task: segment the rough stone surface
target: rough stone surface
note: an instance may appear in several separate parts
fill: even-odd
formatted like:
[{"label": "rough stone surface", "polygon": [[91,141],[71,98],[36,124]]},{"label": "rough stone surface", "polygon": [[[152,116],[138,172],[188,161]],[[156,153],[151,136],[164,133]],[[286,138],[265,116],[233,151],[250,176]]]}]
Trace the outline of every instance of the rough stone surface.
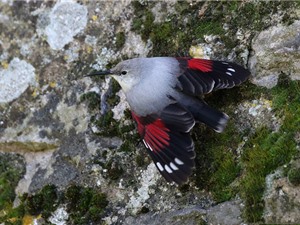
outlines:
[{"label": "rough stone surface", "polygon": [[139,218],[128,217],[123,224],[139,224],[144,225],[148,224],[152,225],[167,224],[173,224],[178,225],[182,224],[186,225],[207,224],[216,225],[214,224],[224,225],[228,224],[237,225],[242,224],[243,221],[241,217],[241,210],[243,207],[242,203],[239,199],[234,201],[229,201],[210,208],[206,210],[200,207],[194,206],[190,206],[180,210],[177,210],[159,215],[155,214],[148,214],[144,215]]},{"label": "rough stone surface", "polygon": [[34,67],[25,61],[18,58],[14,58],[9,64],[7,69],[4,69],[0,70],[0,103],[7,103],[19,97],[29,86],[30,85],[34,85],[36,84],[35,75],[35,71]]},{"label": "rough stone surface", "polygon": [[[238,10],[244,6],[244,2],[230,4],[225,2],[183,2],[171,1],[161,2],[143,1],[133,2],[129,0],[119,1],[0,1],[0,153],[5,155],[4,161],[23,175],[14,187],[16,195],[12,206],[17,207],[21,201],[18,197],[25,193],[32,196],[48,184],[54,185],[62,197],[70,185],[77,185],[83,190],[88,187],[105,194],[108,204],[96,222],[90,220],[89,224],[176,224],[196,225],[201,224],[240,224],[247,223],[243,217],[244,204],[242,200],[232,200],[221,203],[215,201],[211,192],[214,187],[209,181],[204,185],[198,181],[200,175],[195,172],[188,183],[180,187],[165,182],[146,153],[128,113],[124,93],[117,88],[110,78],[89,78],[84,76],[95,70],[102,70],[110,67],[123,59],[135,57],[161,56],[169,50],[158,52],[158,48],[174,47],[173,52],[190,52],[194,57],[214,58],[235,61],[247,66],[250,49],[253,49],[249,65],[254,75],[253,82],[262,86],[273,87],[276,83],[281,70],[293,79],[299,79],[299,19],[289,25],[281,25],[283,11],[268,15],[272,20],[271,27],[266,30],[258,31],[245,27],[238,27],[230,37],[230,30],[236,25],[231,24],[234,14],[240,15]],[[232,100],[235,111],[233,115],[237,130],[251,135],[263,124],[275,132],[280,129],[281,119],[273,113],[272,104],[268,99],[259,96],[236,103]],[[297,188],[290,185],[284,176],[271,181],[266,196],[266,212],[264,217],[266,221],[290,222],[299,220],[297,208],[288,208],[289,202],[298,206],[297,197]],[[69,212],[66,205],[59,204],[48,219],[33,215],[25,215],[19,222],[23,220],[24,224],[68,224],[73,212]],[[193,36],[183,29],[176,29],[181,24],[196,31]],[[239,156],[249,137],[247,135],[234,156]],[[207,170],[216,170],[215,165],[207,165]],[[201,142],[203,133],[194,134]],[[202,153],[202,143],[199,143],[199,152]],[[1,218],[8,211],[0,211]],[[278,193],[278,189],[282,189],[283,196]],[[295,137],[299,146],[299,135]],[[222,17],[225,12],[229,12],[226,17]],[[181,45],[177,41],[188,42]],[[205,179],[210,180],[210,172]],[[287,12],[295,10],[290,7]],[[179,46],[185,46],[183,50]]]},{"label": "rough stone surface", "polygon": [[[300,202],[299,198],[300,192],[299,186],[295,186],[291,184],[288,180],[288,178],[283,176],[282,169],[270,175],[266,178],[267,184],[266,183],[267,188],[264,199],[265,199],[265,203],[264,218],[266,223],[285,224],[292,224],[299,223],[300,219]],[[295,162],[293,163],[299,165],[299,162]]]},{"label": "rough stone surface", "polygon": [[244,206],[241,200],[236,200],[234,201],[230,201],[223,203],[220,204],[209,209],[207,213],[207,220],[208,224],[214,224],[225,225],[227,224],[236,225],[244,223],[241,217],[241,213]]},{"label": "rough stone surface", "polygon": [[47,37],[47,41],[52,49],[59,50],[63,48],[64,46],[72,41],[74,36],[78,34],[79,32],[83,31],[87,23],[87,10],[86,6],[83,6],[75,2],[71,1],[63,1],[59,2],[54,6],[49,14],[49,19],[50,23],[45,28],[43,32]]},{"label": "rough stone surface", "polygon": [[269,100],[262,97],[261,98],[256,100],[248,101],[243,102],[237,106],[237,108],[234,113],[235,115],[234,119],[236,120],[236,126],[239,130],[243,131],[248,130],[252,130],[252,132],[254,132],[256,128],[263,126],[269,127],[272,131],[276,132],[279,130],[280,126],[280,119],[276,117],[276,116],[272,111],[272,102]]},{"label": "rough stone surface", "polygon": [[59,208],[54,212],[53,213],[49,220],[52,224],[59,225],[63,225],[67,224],[67,221],[69,216],[65,209],[66,208],[60,207],[62,208]]},{"label": "rough stone surface", "polygon": [[278,76],[282,73],[289,75],[291,79],[300,80],[300,32],[299,34],[300,27],[300,20],[298,20],[289,26],[285,26],[281,24],[271,27],[266,30],[259,33],[257,37],[253,41],[253,55],[249,61],[249,65],[251,72],[254,77],[252,81],[256,84],[262,86],[269,88],[273,87],[277,84]]}]

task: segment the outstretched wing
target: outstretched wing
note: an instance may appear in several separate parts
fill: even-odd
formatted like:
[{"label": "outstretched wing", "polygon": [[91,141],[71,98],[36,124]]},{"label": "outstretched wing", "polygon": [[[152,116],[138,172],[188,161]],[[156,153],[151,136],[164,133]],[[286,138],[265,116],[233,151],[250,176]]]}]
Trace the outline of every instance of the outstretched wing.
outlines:
[{"label": "outstretched wing", "polygon": [[200,95],[208,93],[215,90],[227,88],[231,88],[242,83],[250,76],[250,72],[246,69],[241,66],[234,63],[222,61],[216,61],[203,59],[193,58],[178,58],[179,64],[180,64],[181,72],[178,77],[176,88],[185,93],[192,95]]},{"label": "outstretched wing", "polygon": [[194,157],[195,159],[194,145],[189,133],[195,123],[194,119],[190,112],[186,111],[182,106],[177,103],[169,104],[160,114],[152,114],[147,116],[141,117],[132,112],[132,115],[138,126],[138,131],[143,139],[143,142],[147,150],[159,171],[168,182],[172,182],[173,181],[179,184],[185,183],[191,174],[194,166]]}]

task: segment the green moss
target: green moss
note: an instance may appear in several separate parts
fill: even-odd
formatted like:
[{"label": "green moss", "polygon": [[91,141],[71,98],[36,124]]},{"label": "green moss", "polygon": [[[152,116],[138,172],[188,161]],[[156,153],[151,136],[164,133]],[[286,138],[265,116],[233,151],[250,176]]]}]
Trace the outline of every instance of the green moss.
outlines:
[{"label": "green moss", "polygon": [[112,96],[108,98],[107,101],[108,104],[113,106],[118,104],[120,101],[120,97],[117,95],[110,95]]},{"label": "green moss", "polygon": [[[112,79],[110,84],[110,88],[108,96],[106,101],[108,109],[106,113],[102,115],[96,116],[98,115],[92,116],[90,122],[96,126],[97,126],[99,135],[111,137],[113,136],[117,136],[119,132],[119,129],[118,131],[120,125],[113,118],[113,113],[110,109],[115,106],[119,101],[120,100],[119,96],[115,94],[120,90],[120,87],[118,83],[113,79]],[[81,96],[81,101],[87,101],[90,110],[93,110],[100,107],[100,97],[97,93],[93,92],[89,92]]]},{"label": "green moss", "polygon": [[210,180],[210,184],[212,185],[212,192],[214,199],[220,202],[224,201],[229,200],[233,197],[234,197],[237,191],[229,185],[236,179],[240,172],[240,168],[239,165],[238,165],[234,155],[232,152],[219,152],[217,159],[214,162],[214,170],[215,170]]},{"label": "green moss", "polygon": [[[151,7],[153,7],[153,3],[145,2],[133,2],[134,15],[132,26],[132,30],[140,34],[145,42],[150,38],[154,46],[149,55],[151,56],[170,55],[187,55],[189,47],[193,44],[204,42],[204,35],[219,35],[220,41],[226,44],[222,54],[227,55],[231,49],[238,45],[239,40],[236,39],[236,32],[240,29],[244,30],[261,31],[269,26],[273,25],[273,14],[279,12],[283,12],[283,22],[288,23],[292,23],[295,18],[287,9],[292,9],[298,6],[296,2],[282,2],[278,1],[268,2],[215,1],[209,3],[204,7],[204,2],[195,2],[192,4],[180,1],[175,4],[176,13],[168,14],[163,22],[159,23],[154,22],[155,19],[151,11]],[[225,23],[229,29],[222,29]],[[200,8],[202,13],[199,15]],[[248,45],[250,48],[250,41]]]},{"label": "green moss", "polygon": [[218,21],[210,21],[212,22],[208,22],[200,24],[196,27],[195,32],[196,37],[201,38],[203,38],[203,35],[207,35],[211,34],[216,35],[220,35],[224,33],[224,31],[222,27],[222,24]]},{"label": "green moss", "polygon": [[65,192],[59,194],[55,186],[51,185],[46,185],[34,195],[24,194],[21,198],[21,204],[17,207],[8,211],[4,217],[0,216],[0,222],[6,224],[22,224],[22,219],[26,214],[28,215],[37,216],[41,214],[42,218],[49,224],[48,218],[52,215],[50,214],[55,211],[60,204],[65,205],[70,216],[69,221],[70,224],[92,224],[100,222],[108,203],[105,193],[90,188],[86,188],[74,185],[69,187]]},{"label": "green moss", "polygon": [[108,175],[111,180],[115,180],[119,179],[122,174],[123,174],[124,170],[118,165],[113,165],[115,166],[110,166],[108,170]]},{"label": "green moss", "polygon": [[91,111],[96,109],[99,108],[101,100],[100,97],[100,95],[95,92],[90,92],[86,93],[80,96],[80,102],[86,102],[88,106],[88,109]]},{"label": "green moss", "polygon": [[116,45],[117,49],[118,49],[122,48],[125,43],[126,37],[125,39],[125,34],[124,32],[120,32],[116,34]]},{"label": "green moss", "polygon": [[288,178],[289,182],[295,186],[296,186],[300,185],[300,168],[293,168],[289,170],[288,173]]},{"label": "green moss", "polygon": [[1,189],[0,196],[0,210],[2,210],[6,208],[7,206],[11,205],[15,197],[14,188],[15,188],[19,178],[19,172],[12,168],[3,168],[3,166],[1,166],[0,183],[0,191]]},{"label": "green moss", "polygon": [[265,186],[265,177],[278,167],[289,162],[296,153],[296,143],[294,139],[295,134],[300,128],[300,111],[299,107],[300,95],[300,81],[290,81],[284,78],[280,80],[279,85],[272,89],[272,96],[273,108],[278,116],[279,116],[284,120],[279,131],[275,133],[264,127],[257,130],[255,134],[250,139],[244,149],[244,153],[242,156],[242,163],[245,171],[240,186],[240,192],[245,201],[245,210],[244,215],[248,222],[256,222],[261,221],[264,205],[264,203],[262,199]]},{"label": "green moss", "polygon": [[155,18],[154,17],[152,13],[152,12],[147,10],[146,12],[145,10],[145,20],[144,20],[141,33],[142,33],[142,38],[145,42],[149,36],[152,32],[153,23]]},{"label": "green moss", "polygon": [[132,30],[134,31],[138,31],[142,29],[143,23],[143,19],[141,18],[135,18],[132,23]]},{"label": "green moss", "polygon": [[4,153],[0,153],[0,210],[0,223],[8,221],[12,218],[17,221],[21,219],[23,214],[21,208],[14,209],[12,208],[13,202],[16,196],[14,191],[20,179],[24,175],[25,171],[22,159],[19,155],[13,154]]},{"label": "green moss", "polygon": [[134,143],[131,143],[131,141],[125,140],[122,144],[120,148],[120,151],[129,152],[133,151],[133,149],[135,149]]},{"label": "green moss", "polygon": [[115,94],[121,89],[121,88],[117,81],[115,79],[111,79],[110,93],[107,99],[107,103],[111,106],[109,107],[113,107],[119,103],[120,99],[118,95]]},{"label": "green moss", "polygon": [[117,131],[117,123],[113,118],[113,113],[112,111],[108,111],[108,112],[96,119],[95,117],[91,118],[91,122],[95,124],[97,127],[99,131],[99,134],[105,136],[116,136],[118,132]]},{"label": "green moss", "polygon": [[143,155],[139,154],[137,155],[136,156],[135,160],[137,164],[137,166],[141,167],[145,165],[145,157]]},{"label": "green moss", "polygon": [[50,216],[53,211],[55,211],[58,206],[58,197],[56,187],[53,185],[46,185],[37,193],[33,195],[27,195],[24,202],[24,205],[26,213],[37,216],[37,215],[42,214],[42,217],[46,219]]},{"label": "green moss", "polygon": [[232,24],[231,28],[235,31],[239,28],[244,28],[253,30],[260,31],[266,28],[271,25],[272,25],[273,19],[272,20],[273,15],[280,11],[283,12],[284,21],[288,23],[295,19],[288,11],[287,9],[293,9],[296,4],[295,2],[273,1],[269,2],[265,2],[261,1],[262,2],[253,2],[241,3],[237,4],[237,2],[232,2],[228,3],[229,5],[229,9],[235,14],[232,18],[231,24]]},{"label": "green moss", "polygon": [[152,30],[154,19],[155,19],[153,14],[152,13],[149,8],[152,4],[146,5],[144,5],[137,1],[133,1],[132,4],[134,9],[134,13],[135,17],[133,19],[132,26],[132,30],[138,32],[136,33],[140,33],[143,40],[146,41],[147,41]]},{"label": "green moss", "polygon": [[21,205],[15,208],[6,208],[6,213],[3,217],[1,214],[0,219],[0,223],[4,223],[5,225],[10,224],[17,225],[22,224],[22,219],[25,213],[24,207],[25,206]]},{"label": "green moss", "polygon": [[217,134],[212,131],[208,128],[202,128],[206,130],[201,132],[206,134],[200,138],[196,138],[196,148],[197,154],[196,163],[197,161],[196,172],[197,176],[196,181],[198,188],[204,188],[212,192],[215,201],[222,202],[231,199],[237,192],[236,188],[230,186],[240,174],[240,166],[233,150],[235,150],[241,141],[241,136],[235,128],[233,122],[234,121],[229,121],[227,127],[223,133]]},{"label": "green moss", "polygon": [[[224,201],[230,199],[239,193],[245,202],[244,218],[249,222],[258,222],[262,220],[262,216],[264,205],[262,197],[265,189],[265,177],[280,166],[289,162],[293,156],[297,154],[295,136],[300,129],[300,81],[290,81],[286,76],[280,76],[279,83],[275,88],[269,90],[257,87],[249,83],[245,83],[239,87],[229,90],[220,91],[208,96],[205,100],[212,106],[224,111],[230,115],[234,112],[238,103],[247,100],[257,99],[263,96],[271,101],[273,110],[277,117],[282,120],[282,125],[279,132],[273,132],[264,126],[256,130],[255,134],[249,136],[248,130],[241,133],[236,129],[233,120],[229,120],[228,124],[223,133],[217,134],[204,126],[196,126],[193,130],[192,134],[197,154],[196,159],[196,172],[197,176],[195,180],[198,187],[206,189],[210,191],[217,202]],[[237,154],[235,151],[243,140],[244,135],[249,138],[244,147],[241,158],[237,158]],[[226,101],[226,109],[222,110],[223,104]]]},{"label": "green moss", "polygon": [[[11,208],[7,211],[6,215],[2,217],[0,215],[0,222],[5,222],[5,224],[22,224],[22,219],[26,213],[28,214],[36,216],[41,214],[44,219],[48,219],[53,211],[55,211],[58,205],[58,197],[56,188],[52,185],[46,185],[45,187],[35,194],[31,195],[25,194],[21,197],[21,202],[19,206],[15,208]],[[15,222],[9,222],[13,220]]]},{"label": "green moss", "polygon": [[105,209],[108,203],[106,196],[101,192],[94,190],[90,188],[84,188],[79,186],[73,185],[68,188],[65,194],[66,201],[67,205],[67,211],[69,214],[73,225],[74,224],[88,224],[98,222],[100,221],[103,215]]},{"label": "green moss", "polygon": [[[211,192],[215,201],[220,202],[228,200],[235,196],[238,193],[237,182],[242,171],[240,160],[236,151],[240,143],[243,142],[243,137],[248,135],[247,131],[241,133],[236,129],[236,125],[232,117],[228,122],[226,129],[221,133],[217,133],[204,125],[195,126],[192,132],[192,137],[195,143],[196,157],[196,173],[197,175],[195,179],[197,186],[201,189],[205,189]],[[220,90],[210,95],[206,96],[205,101],[211,106],[225,112],[230,116],[234,115],[237,105],[243,101],[248,100],[256,99],[265,94],[266,90],[264,88],[260,88],[248,82],[247,82],[242,85],[232,89]]]}]

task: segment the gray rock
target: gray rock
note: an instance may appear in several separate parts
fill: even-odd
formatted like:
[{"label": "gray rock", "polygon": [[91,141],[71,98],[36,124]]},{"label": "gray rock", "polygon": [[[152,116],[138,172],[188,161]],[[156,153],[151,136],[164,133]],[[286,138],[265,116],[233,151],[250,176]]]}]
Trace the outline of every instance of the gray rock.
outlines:
[{"label": "gray rock", "polygon": [[70,1],[65,2],[64,1],[56,3],[56,4],[51,11],[49,15],[49,25],[45,27],[44,33],[47,37],[47,41],[52,49],[59,50],[63,48],[64,46],[72,41],[74,36],[78,34],[79,32],[83,31],[87,23],[87,10],[86,6],[78,4],[78,3]]},{"label": "gray rock", "polygon": [[239,225],[243,223],[242,214],[242,210],[244,206],[241,200],[237,200],[233,201],[230,201],[219,204],[207,210],[207,218],[208,224],[214,225],[218,224],[219,225],[225,225],[229,224],[234,225]]},{"label": "gray rock", "polygon": [[256,129],[262,127],[260,126],[265,126],[277,133],[281,125],[281,121],[272,110],[272,102],[269,100],[262,97],[260,99],[249,101],[244,101],[237,106],[234,112],[235,117],[231,118],[236,121],[234,124],[240,131],[245,132],[245,130],[249,130],[252,133],[254,133]]},{"label": "gray rock", "polygon": [[[0,103],[0,150],[10,157],[2,158],[13,165],[16,152],[22,155],[20,165],[14,165],[24,175],[14,187],[17,194],[38,192],[45,184],[53,184],[58,187],[58,192],[65,192],[67,187],[73,184],[98,190],[106,194],[109,203],[101,219],[108,224],[184,224],[188,225],[201,224],[240,224],[243,206],[241,201],[237,200],[216,204],[207,190],[199,190],[198,174],[195,172],[189,183],[181,187],[166,183],[157,170],[137,137],[137,133],[128,114],[124,94],[115,87],[109,78],[96,80],[82,77],[94,70],[100,70],[129,57],[144,57],[157,54],[154,50],[157,44],[151,36],[160,39],[168,38],[167,42],[181,47],[180,41],[188,40],[185,51],[192,45],[203,49],[204,55],[235,61],[239,59],[246,64],[248,57],[248,46],[255,31],[250,30],[245,27],[240,29],[231,38],[230,29],[230,19],[226,19],[227,29],[225,34],[203,36],[203,43],[198,43],[202,36],[202,29],[208,30],[212,24],[208,23],[208,27],[199,26],[196,33],[187,38],[188,33],[183,28],[174,42],[170,36],[177,17],[182,19],[186,27],[197,26],[179,13],[183,12],[185,16],[189,16],[190,10],[205,23],[207,16],[220,16],[219,8],[210,7],[223,3],[169,2],[138,1],[134,3],[126,1],[42,1],[14,2],[0,1],[0,64],[2,68],[0,74]],[[258,36],[253,43],[254,54],[250,61],[254,72],[263,85],[270,87],[277,83],[278,73],[283,68],[289,72],[284,63],[291,67],[291,78],[297,79],[297,61],[290,59],[298,57],[299,37],[291,31],[298,29],[299,21],[289,26],[276,26]],[[240,131],[254,130],[263,123],[276,132],[278,118],[274,116],[270,103],[265,98],[248,99],[238,105],[236,115]],[[40,219],[39,224],[51,222],[55,224],[66,223],[73,218],[64,205],[59,205],[50,218]],[[100,98],[94,96],[93,109],[89,108],[85,96],[93,98],[94,95],[83,95],[94,91]],[[124,41],[121,46],[116,45],[118,33],[122,33]],[[146,21],[149,26],[156,28],[162,25],[161,30],[155,29],[157,33],[144,28]],[[233,39],[229,50],[225,44],[224,37]],[[245,136],[245,141],[240,146],[240,153],[247,140]],[[215,165],[205,165],[210,169],[214,170]],[[217,27],[216,31],[222,33],[223,28]],[[134,14],[135,10],[141,10],[139,15]],[[271,45],[278,42],[284,44],[276,46]],[[274,63],[279,61],[283,60],[283,65]],[[213,184],[208,184],[205,188],[210,189]],[[134,23],[138,30],[132,29]],[[207,182],[211,182],[207,173]],[[272,33],[272,29],[280,31]],[[283,204],[284,198],[278,205]],[[270,41],[263,41],[271,37]],[[168,48],[164,52],[168,54]]]},{"label": "gray rock", "polygon": [[126,218],[123,223],[125,225],[137,224],[144,225],[159,225],[163,224],[182,225],[191,225],[206,224],[205,221],[205,210],[204,210],[199,207],[193,206],[195,207],[187,207],[183,209],[172,211],[174,212],[155,214],[157,213],[148,213],[137,218],[131,217]]},{"label": "gray rock", "polygon": [[18,58],[14,58],[9,64],[7,69],[4,69],[0,70],[0,103],[7,103],[17,98],[31,85],[36,85],[35,74],[35,69],[32,65],[25,61]]},{"label": "gray rock", "polygon": [[[283,176],[282,170],[279,170],[274,173],[269,175],[266,179],[266,184],[267,190],[266,188],[264,199],[265,203],[264,216],[263,216],[266,223],[271,224],[292,224],[299,223],[300,219],[300,201],[299,197],[300,195],[300,191],[299,186],[293,186],[288,180],[288,178]],[[298,160],[292,164],[300,165]]]},{"label": "gray rock", "polygon": [[273,87],[277,84],[278,76],[282,73],[289,75],[291,79],[300,80],[300,20],[296,20],[293,24],[286,26],[280,24],[276,26],[271,27],[266,30],[262,31],[253,41],[252,48],[253,50],[252,55],[249,60],[249,64],[251,72],[254,77],[251,81],[255,84],[269,88]]},{"label": "gray rock", "polygon": [[241,216],[241,212],[243,208],[242,200],[236,200],[232,201],[229,201],[215,206],[208,209],[207,210],[199,206],[188,206],[184,208],[179,210],[175,210],[171,212],[163,213],[155,214],[157,213],[147,213],[136,218],[132,217],[129,217],[124,220],[122,224],[127,225],[131,224],[150,225],[170,224],[175,225],[194,225],[198,224],[225,225],[229,224],[234,225],[239,225],[243,223]]}]

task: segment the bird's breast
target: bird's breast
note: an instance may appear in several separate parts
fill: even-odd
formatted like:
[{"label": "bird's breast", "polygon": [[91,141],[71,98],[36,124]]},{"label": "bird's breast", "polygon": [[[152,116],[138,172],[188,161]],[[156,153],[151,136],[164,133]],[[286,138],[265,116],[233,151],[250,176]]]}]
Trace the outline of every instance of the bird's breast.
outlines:
[{"label": "bird's breast", "polygon": [[142,88],[138,88],[134,89],[129,92],[127,92],[126,97],[129,104],[131,108],[137,115],[141,116],[145,116],[151,114],[158,114],[163,110],[161,109],[165,108],[172,100],[168,97],[173,95],[172,93],[173,91],[171,87],[164,87],[163,89],[158,87],[149,86],[149,87]]},{"label": "bird's breast", "polygon": [[174,88],[177,82],[177,75],[179,72],[179,66],[178,61],[174,58],[167,57],[163,58],[155,58],[149,59],[148,65],[151,64],[151,68],[146,68],[142,70],[140,76],[141,78],[139,83],[125,93],[129,104],[134,112],[141,116],[145,116],[154,113],[160,113],[166,106],[172,102],[171,96],[175,96],[177,91]]}]

